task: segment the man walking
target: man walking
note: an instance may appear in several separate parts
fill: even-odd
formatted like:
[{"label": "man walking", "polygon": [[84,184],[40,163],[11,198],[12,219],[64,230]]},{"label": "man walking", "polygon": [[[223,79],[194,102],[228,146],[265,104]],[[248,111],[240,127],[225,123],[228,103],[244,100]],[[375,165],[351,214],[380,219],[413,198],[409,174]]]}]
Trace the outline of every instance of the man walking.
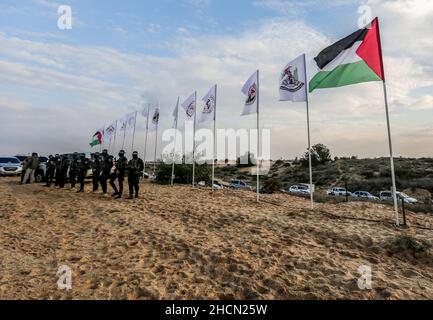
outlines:
[{"label": "man walking", "polygon": [[111,174],[111,170],[113,166],[113,157],[108,154],[108,150],[103,150],[102,155],[102,166],[101,171],[100,182],[104,196],[107,196],[107,182]]},{"label": "man walking", "polygon": [[77,192],[79,193],[84,192],[84,187],[85,181],[87,174],[88,168],[88,164],[87,162],[84,154],[82,154],[78,159],[76,162],[77,164],[77,168],[78,180],[80,184],[80,188]]},{"label": "man walking", "polygon": [[[122,197],[124,188],[125,172],[128,165],[128,161],[126,157],[125,156],[125,152],[126,151],[122,150],[119,153],[119,159],[116,161],[114,173],[111,174],[110,180],[110,184],[114,191],[113,197],[115,197],[115,199],[119,199]],[[116,179],[118,180],[119,187],[118,189],[115,183]]]},{"label": "man walking", "polygon": [[71,186],[71,190],[73,190],[75,189],[78,173],[78,164],[80,157],[78,153],[76,151],[73,156],[73,158],[70,164],[69,175],[70,182]]},{"label": "man walking", "polygon": [[92,173],[93,191],[94,193],[98,191],[101,172],[102,167],[101,162],[100,156],[99,152],[98,152],[93,155],[92,154],[93,160],[93,161],[91,165]]},{"label": "man walking", "polygon": [[133,156],[132,160],[129,161],[128,166],[128,180],[130,197],[127,199],[134,199],[134,191],[135,193],[135,198],[138,198],[139,188],[139,184],[140,176],[142,176],[144,168],[144,164],[143,160],[138,157],[138,153],[136,150],[134,153],[133,151]]},{"label": "man walking", "polygon": [[28,165],[24,178],[23,184],[27,183],[29,181],[30,185],[31,184],[35,182],[35,173],[37,169],[39,166],[39,158],[37,153],[33,153],[31,158],[29,160]]},{"label": "man walking", "polygon": [[[50,154],[46,167],[47,167],[46,172],[47,182],[46,187],[51,187],[51,185],[53,181],[55,176],[56,164],[56,159],[51,155]],[[56,156],[58,156],[57,154]]]}]

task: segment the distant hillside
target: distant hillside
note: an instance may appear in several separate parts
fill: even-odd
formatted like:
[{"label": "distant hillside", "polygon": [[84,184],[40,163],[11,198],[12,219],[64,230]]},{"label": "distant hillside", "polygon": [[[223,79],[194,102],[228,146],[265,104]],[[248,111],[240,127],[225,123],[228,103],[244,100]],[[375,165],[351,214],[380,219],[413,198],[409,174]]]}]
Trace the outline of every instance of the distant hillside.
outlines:
[{"label": "distant hillside", "polygon": [[[348,190],[355,191],[360,190],[378,194],[382,191],[391,189],[390,165],[389,158],[365,159],[353,159],[344,158],[317,165],[313,169],[313,179],[314,183],[318,189],[327,189],[334,186],[340,186],[344,187],[347,183]],[[397,188],[400,190],[413,189],[424,189],[433,192],[433,158],[412,159],[406,158],[396,158],[395,162],[397,182]],[[308,167],[303,166],[299,161],[280,160],[273,163],[269,174],[262,179],[274,179],[280,181],[284,188],[289,188],[291,185],[299,183],[308,183],[309,179]],[[216,171],[217,177],[228,181],[232,179],[242,179],[252,183],[255,178],[251,171],[252,168],[239,168],[234,165],[219,167]]]}]

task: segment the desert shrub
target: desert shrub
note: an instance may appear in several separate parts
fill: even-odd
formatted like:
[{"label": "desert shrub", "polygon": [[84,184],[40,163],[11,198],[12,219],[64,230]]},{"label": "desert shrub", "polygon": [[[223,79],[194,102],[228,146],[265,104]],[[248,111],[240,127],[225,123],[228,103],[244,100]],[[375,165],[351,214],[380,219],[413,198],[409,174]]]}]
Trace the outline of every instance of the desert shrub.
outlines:
[{"label": "desert shrub", "polygon": [[[193,164],[175,165],[175,175],[174,182],[177,184],[191,184],[192,182]],[[164,163],[157,164],[156,175],[156,182],[162,184],[168,184],[171,182],[172,166]],[[202,165],[196,165],[195,178],[196,182],[203,181],[210,182],[211,170],[207,163]]]},{"label": "desert shrub", "polygon": [[271,194],[281,190],[282,189],[282,185],[280,181],[275,179],[268,179],[264,182],[263,187],[263,192],[265,193],[269,193]]}]

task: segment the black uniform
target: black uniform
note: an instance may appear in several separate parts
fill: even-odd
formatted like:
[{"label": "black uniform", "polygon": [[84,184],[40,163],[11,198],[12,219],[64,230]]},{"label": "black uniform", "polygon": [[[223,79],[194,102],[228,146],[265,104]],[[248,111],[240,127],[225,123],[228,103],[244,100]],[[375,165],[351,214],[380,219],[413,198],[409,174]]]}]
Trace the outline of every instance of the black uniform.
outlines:
[{"label": "black uniform", "polygon": [[113,157],[108,155],[108,152],[103,152],[102,157],[101,170],[100,183],[104,194],[108,193],[107,192],[107,182],[110,177],[111,173],[111,170],[113,166]]},{"label": "black uniform", "polygon": [[69,175],[70,182],[71,186],[71,188],[75,188],[76,183],[78,174],[78,163],[79,157],[77,153],[75,153],[74,156],[73,160],[70,162]]},{"label": "black uniform", "polygon": [[58,186],[59,188],[62,184],[64,187],[64,181],[62,178],[61,172],[62,170],[62,157],[58,156],[56,156],[55,161],[56,164],[55,169],[56,182],[55,184],[56,188]]},{"label": "black uniform", "polygon": [[46,168],[47,168],[46,172],[47,182],[46,186],[49,187],[50,187],[55,177],[56,163],[56,158],[55,158],[52,156],[50,156],[47,163]]},{"label": "black uniform", "polygon": [[84,185],[87,174],[88,168],[88,164],[86,160],[84,155],[83,155],[76,161],[77,165],[77,172],[78,180],[80,184],[80,188],[78,192],[84,192]]},{"label": "black uniform", "polygon": [[130,195],[129,199],[133,199],[134,192],[135,190],[135,197],[138,198],[140,176],[142,176],[144,168],[144,163],[142,159],[138,158],[138,153],[134,151],[133,155],[133,159],[129,161],[128,166],[128,177],[129,191]]},{"label": "black uniform", "polygon": [[[119,155],[119,159],[116,161],[115,168],[114,172],[111,174],[110,179],[110,184],[114,191],[114,192],[113,196],[117,196],[117,198],[121,198],[123,194],[124,187],[125,173],[128,165],[128,161],[126,157],[125,158],[124,153],[120,153]],[[118,189],[115,183],[116,179],[118,180],[119,187]]]},{"label": "black uniform", "polygon": [[64,188],[66,182],[68,170],[70,164],[68,159],[66,158],[68,157],[61,157],[59,161],[56,164],[56,181],[57,183],[60,188]]},{"label": "black uniform", "polygon": [[91,165],[92,172],[93,188],[93,192],[96,192],[99,188],[99,183],[102,165],[101,167],[101,161],[99,153],[98,153],[94,155],[93,161]]}]

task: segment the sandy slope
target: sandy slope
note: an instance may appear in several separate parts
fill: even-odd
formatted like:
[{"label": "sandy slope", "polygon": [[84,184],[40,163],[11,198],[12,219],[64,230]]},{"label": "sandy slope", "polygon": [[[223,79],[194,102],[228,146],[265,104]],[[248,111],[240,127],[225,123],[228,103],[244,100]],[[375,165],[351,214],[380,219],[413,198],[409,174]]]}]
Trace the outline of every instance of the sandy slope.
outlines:
[{"label": "sandy slope", "polygon": [[[39,186],[18,186],[15,178],[0,178],[0,299],[229,299],[336,299],[433,298],[433,252],[428,250],[417,252],[393,241],[398,237],[408,235],[432,243],[432,231],[414,227],[407,230],[397,230],[392,225],[393,214],[388,207],[362,203],[336,205],[319,204],[315,211],[309,211],[307,201],[285,195],[264,196],[264,203],[255,205],[253,193],[224,191],[213,196],[209,190],[193,190],[189,187],[172,187],[143,184],[142,198],[137,201],[116,201],[88,193],[83,195]],[[68,293],[57,289],[57,267],[68,264],[73,270],[73,290]],[[373,290],[360,291],[357,285],[358,269],[361,265],[371,266],[373,271]],[[408,221],[413,225],[433,228],[433,217],[418,215]]]}]

